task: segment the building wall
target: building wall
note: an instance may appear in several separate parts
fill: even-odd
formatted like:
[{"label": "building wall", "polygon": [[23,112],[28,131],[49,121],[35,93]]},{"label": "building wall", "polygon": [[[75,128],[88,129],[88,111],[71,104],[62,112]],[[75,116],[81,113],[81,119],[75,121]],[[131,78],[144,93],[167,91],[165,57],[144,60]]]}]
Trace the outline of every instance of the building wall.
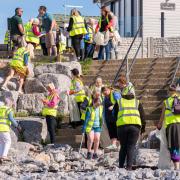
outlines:
[{"label": "building wall", "polygon": [[175,3],[176,5],[176,10],[174,11],[161,10],[160,5],[161,3],[165,3],[165,0],[143,0],[143,25],[144,25],[143,29],[143,33],[144,37],[161,37],[161,12],[164,12],[165,14],[165,37],[171,37],[180,36],[180,0],[170,0],[169,3]]}]

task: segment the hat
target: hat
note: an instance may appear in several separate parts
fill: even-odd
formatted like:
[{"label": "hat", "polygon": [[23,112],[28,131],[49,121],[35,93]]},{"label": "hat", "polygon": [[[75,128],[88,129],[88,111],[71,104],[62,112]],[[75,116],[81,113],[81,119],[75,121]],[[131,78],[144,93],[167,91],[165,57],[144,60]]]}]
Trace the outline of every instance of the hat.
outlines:
[{"label": "hat", "polygon": [[54,84],[52,83],[48,84],[47,88],[48,87],[52,90],[56,89],[55,88]]},{"label": "hat", "polygon": [[72,74],[75,76],[79,76],[79,70],[75,68],[71,70]]},{"label": "hat", "polygon": [[40,22],[38,18],[34,18],[32,24],[39,25]]}]

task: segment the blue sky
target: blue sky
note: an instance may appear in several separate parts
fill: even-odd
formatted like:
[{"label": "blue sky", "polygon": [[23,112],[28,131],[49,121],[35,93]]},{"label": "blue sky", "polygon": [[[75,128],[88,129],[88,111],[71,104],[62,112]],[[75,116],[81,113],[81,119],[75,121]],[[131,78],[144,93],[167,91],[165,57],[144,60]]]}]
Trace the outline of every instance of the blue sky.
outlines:
[{"label": "blue sky", "polygon": [[[36,17],[38,13],[38,8],[40,5],[44,5],[47,6],[48,10],[48,12],[53,13],[64,13],[64,9],[63,5],[65,2],[65,0],[0,0],[4,2],[0,4],[0,43],[2,43],[4,38],[4,34],[6,30],[7,26],[7,17],[12,17],[14,14],[14,9],[17,7],[22,7],[24,11],[23,17],[23,22],[25,23],[29,19],[32,17]],[[67,4],[75,5],[79,5],[83,6],[83,9],[81,9],[82,14],[85,15],[97,15],[99,14],[99,10],[96,4],[92,4],[93,0],[66,0]],[[68,8],[67,10],[69,14],[70,9]]]}]

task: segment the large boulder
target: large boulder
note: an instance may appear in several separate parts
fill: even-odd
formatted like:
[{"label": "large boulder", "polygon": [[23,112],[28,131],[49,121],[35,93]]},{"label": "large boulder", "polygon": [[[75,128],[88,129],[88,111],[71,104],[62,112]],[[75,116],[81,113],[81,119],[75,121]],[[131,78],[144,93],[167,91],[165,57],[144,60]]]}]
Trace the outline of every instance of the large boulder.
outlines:
[{"label": "large boulder", "polygon": [[34,71],[35,75],[36,76],[43,75],[41,74],[48,73],[59,74],[63,74],[69,76],[69,77],[71,76],[71,72],[70,70],[74,68],[77,68],[81,74],[81,67],[80,63],[79,63],[75,61],[72,62],[66,62],[46,64],[35,67]]},{"label": "large boulder", "polygon": [[45,99],[43,98],[45,97],[43,93],[37,93],[35,94],[25,94],[19,97],[18,104],[17,103],[17,108],[18,112],[24,111],[24,110],[28,111],[29,114],[37,114],[41,113],[43,107],[43,103],[42,103],[41,99]]}]

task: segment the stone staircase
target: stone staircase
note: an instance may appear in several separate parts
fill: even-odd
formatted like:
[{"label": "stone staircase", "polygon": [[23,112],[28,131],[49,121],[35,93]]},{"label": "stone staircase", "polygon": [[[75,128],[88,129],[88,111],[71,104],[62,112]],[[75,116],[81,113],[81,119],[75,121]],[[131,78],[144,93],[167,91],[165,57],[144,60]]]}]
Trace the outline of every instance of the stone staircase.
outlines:
[{"label": "stone staircase", "polygon": [[[134,63],[133,69],[130,75],[130,80],[135,86],[136,90],[136,94],[143,104],[146,116],[147,126],[147,131],[152,130],[160,118],[163,100],[167,97],[167,90],[172,80],[176,66],[177,66],[177,62],[176,58],[154,58],[150,59],[137,59],[135,65]],[[108,62],[101,61],[101,62],[97,61],[93,61],[92,65],[90,67],[88,74],[84,76],[83,80],[85,85],[89,85],[93,84],[97,76],[101,76],[103,79],[105,84],[111,85],[112,82],[123,60],[116,61],[112,60]],[[180,74],[180,69],[177,74],[178,78]],[[122,71],[122,73],[125,69],[125,66]]]}]

